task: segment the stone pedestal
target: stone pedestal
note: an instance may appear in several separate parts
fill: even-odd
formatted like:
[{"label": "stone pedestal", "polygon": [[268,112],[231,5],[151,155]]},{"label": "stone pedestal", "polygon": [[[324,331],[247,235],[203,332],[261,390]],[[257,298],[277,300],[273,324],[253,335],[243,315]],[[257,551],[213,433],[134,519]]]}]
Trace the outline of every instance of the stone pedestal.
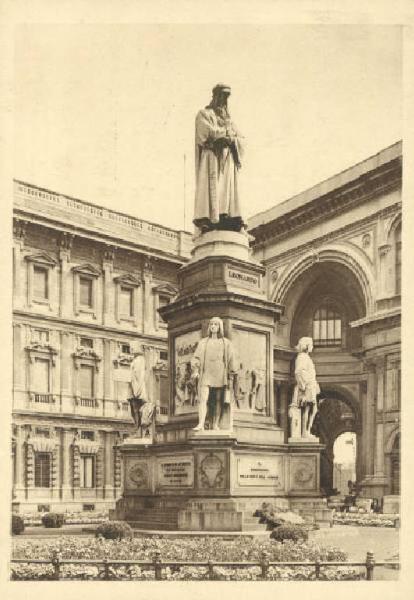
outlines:
[{"label": "stone pedestal", "polygon": [[[252,514],[265,501],[288,509],[295,501],[298,510],[325,510],[327,505],[320,497],[319,481],[321,445],[314,441],[299,439],[286,443],[286,428],[277,424],[273,394],[273,356],[275,323],[282,312],[282,307],[266,299],[265,268],[249,259],[247,236],[241,233],[212,231],[196,238],[191,261],[179,270],[179,291],[175,301],[159,310],[168,325],[170,394],[168,422],[157,424],[152,445],[126,440],[120,449],[124,466],[123,498],[118,502],[114,517],[125,519],[140,528],[221,531],[242,531],[252,527]],[[190,361],[200,339],[206,336],[209,320],[215,316],[220,317],[224,325],[224,335],[231,340],[238,359],[238,400],[232,399],[228,430],[192,431],[198,421],[198,401],[190,379]]]}]

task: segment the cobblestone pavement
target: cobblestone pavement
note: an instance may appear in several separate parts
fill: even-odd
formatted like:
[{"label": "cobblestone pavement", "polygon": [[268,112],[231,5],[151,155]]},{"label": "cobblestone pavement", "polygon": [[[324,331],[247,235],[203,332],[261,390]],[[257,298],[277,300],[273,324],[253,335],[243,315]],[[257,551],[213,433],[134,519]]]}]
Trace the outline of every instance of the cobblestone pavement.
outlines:
[{"label": "cobblestone pavement", "polygon": [[[321,529],[311,533],[310,538],[321,546],[335,546],[348,553],[348,560],[364,561],[366,557],[366,553],[369,551],[374,553],[374,557],[377,561],[397,559],[399,548],[399,529],[379,527],[362,527],[343,525],[335,525],[334,527]],[[376,567],[374,571],[375,579],[398,579],[398,570],[386,567]]]}]

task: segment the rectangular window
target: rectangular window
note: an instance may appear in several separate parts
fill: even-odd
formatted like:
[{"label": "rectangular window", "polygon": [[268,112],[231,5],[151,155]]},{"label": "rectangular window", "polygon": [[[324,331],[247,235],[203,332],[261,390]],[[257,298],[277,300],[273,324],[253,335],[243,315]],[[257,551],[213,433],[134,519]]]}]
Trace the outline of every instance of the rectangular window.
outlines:
[{"label": "rectangular window", "polygon": [[82,398],[90,399],[94,397],[94,367],[89,365],[81,365],[80,372],[80,392]]},{"label": "rectangular window", "polygon": [[93,488],[95,485],[95,455],[80,455],[80,488]]},{"label": "rectangular window", "polygon": [[[159,295],[159,308],[161,308],[169,304],[170,302],[170,297],[168,296],[163,295]],[[164,322],[164,319],[159,315],[161,321]]]},{"label": "rectangular window", "polygon": [[34,266],[33,285],[33,295],[34,299],[41,300],[47,300],[49,296],[48,291],[48,269],[43,267],[38,266]]},{"label": "rectangular window", "polygon": [[134,313],[133,306],[133,289],[128,287],[121,287],[119,294],[119,300],[120,308],[119,312],[120,316],[127,317],[132,317]]},{"label": "rectangular window", "polygon": [[121,344],[121,352],[125,354],[130,354],[131,352],[131,348],[129,344]]},{"label": "rectangular window", "polygon": [[81,337],[80,340],[80,346],[84,348],[87,348],[92,349],[93,347],[93,340],[90,338],[85,337]]},{"label": "rectangular window", "polygon": [[83,430],[85,431],[81,431],[81,439],[85,439],[93,441],[95,439],[95,435],[94,431],[87,431]]},{"label": "rectangular window", "polygon": [[93,304],[93,280],[87,277],[79,276],[79,302],[82,307],[92,308]]},{"label": "rectangular window", "polygon": [[51,460],[51,456],[50,453],[40,452],[36,452],[35,455],[34,465],[35,469],[35,487],[50,487]]},{"label": "rectangular window", "polygon": [[35,358],[34,368],[34,372],[33,391],[36,392],[46,394],[50,392],[49,375],[50,363],[48,359]]}]

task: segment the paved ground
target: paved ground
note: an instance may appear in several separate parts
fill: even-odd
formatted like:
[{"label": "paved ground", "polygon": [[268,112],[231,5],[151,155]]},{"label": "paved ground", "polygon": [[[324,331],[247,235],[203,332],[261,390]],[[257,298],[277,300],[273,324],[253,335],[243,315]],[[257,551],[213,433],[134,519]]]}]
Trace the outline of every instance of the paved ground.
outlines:
[{"label": "paved ground", "polygon": [[[399,529],[379,527],[364,527],[336,525],[328,529],[321,529],[311,533],[311,539],[322,546],[337,546],[348,554],[348,560],[365,561],[366,553],[369,551],[374,553],[374,557],[377,561],[390,560],[398,560],[397,556],[399,551]],[[383,567],[377,567],[374,571],[375,579],[398,579],[398,571],[394,569]]]}]

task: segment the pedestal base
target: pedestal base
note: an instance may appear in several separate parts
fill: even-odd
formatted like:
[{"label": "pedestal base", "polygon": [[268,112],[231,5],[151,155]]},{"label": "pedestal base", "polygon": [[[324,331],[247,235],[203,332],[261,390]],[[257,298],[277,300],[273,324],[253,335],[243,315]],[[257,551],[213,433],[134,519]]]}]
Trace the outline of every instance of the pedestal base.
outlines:
[{"label": "pedestal base", "polygon": [[191,433],[185,442],[147,445],[129,443],[121,447],[124,465],[124,491],[122,499],[118,501],[113,518],[129,521],[136,528],[205,531],[237,531],[250,530],[259,523],[252,521],[254,512],[265,502],[288,509],[294,505],[299,513],[303,510],[311,521],[313,514],[327,520],[326,501],[321,498],[319,487],[319,468],[321,444],[282,445],[276,448],[269,448],[246,444],[240,447],[232,432],[203,431]]}]

